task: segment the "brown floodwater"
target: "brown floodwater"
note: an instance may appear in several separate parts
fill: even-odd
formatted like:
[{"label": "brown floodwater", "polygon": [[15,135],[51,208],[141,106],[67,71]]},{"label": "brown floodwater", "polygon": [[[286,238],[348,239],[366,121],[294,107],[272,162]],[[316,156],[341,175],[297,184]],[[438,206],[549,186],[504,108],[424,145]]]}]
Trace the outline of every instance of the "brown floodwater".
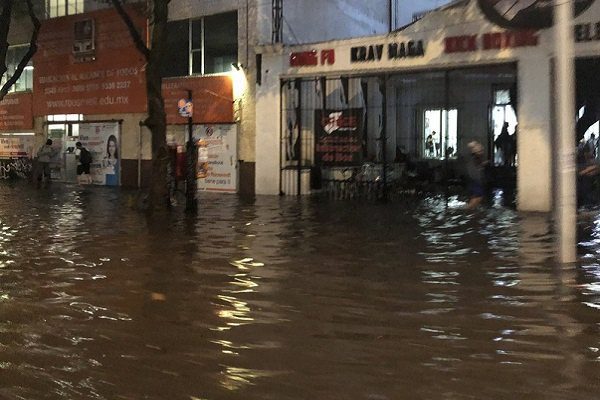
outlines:
[{"label": "brown floodwater", "polygon": [[498,206],[471,213],[461,210],[458,201],[439,198],[399,200],[389,203],[262,197],[249,201],[233,196],[201,194],[199,216],[187,218],[179,207],[169,214],[149,218],[128,208],[130,193],[106,188],[82,188],[57,184],[41,191],[26,185],[0,185],[0,399],[185,399],[190,400],[251,399],[363,399],[367,400],[418,399],[596,399],[600,390],[600,212],[587,212],[580,220],[580,262],[568,268],[552,263],[553,239],[546,215],[526,215]]}]

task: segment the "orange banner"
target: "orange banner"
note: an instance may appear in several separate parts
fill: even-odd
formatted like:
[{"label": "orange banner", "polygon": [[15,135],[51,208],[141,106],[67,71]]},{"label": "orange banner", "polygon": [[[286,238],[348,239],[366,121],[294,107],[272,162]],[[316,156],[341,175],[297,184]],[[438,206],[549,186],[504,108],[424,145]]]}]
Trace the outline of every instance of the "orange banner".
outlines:
[{"label": "orange banner", "polygon": [[[38,42],[38,50],[34,58],[35,69],[33,111],[35,117],[56,114],[103,114],[145,112],[146,106],[144,63],[143,57],[137,50],[123,21],[113,8],[93,12],[45,20],[42,26]],[[146,19],[141,13],[130,7],[127,11],[141,33],[141,37],[145,38]]]},{"label": "orange banner", "polygon": [[233,113],[233,82],[230,76],[225,75],[223,76],[189,77],[164,79],[162,88],[167,118],[167,124],[183,124],[187,123],[187,117],[180,116],[178,110],[178,103],[180,99],[187,99],[189,89],[192,93],[193,111],[193,115],[192,119],[193,123],[230,123],[234,122]]},{"label": "orange banner", "polygon": [[25,92],[23,93],[16,93],[7,95],[0,103],[0,131],[11,132],[18,132],[31,131],[33,127],[32,98],[32,92]]}]

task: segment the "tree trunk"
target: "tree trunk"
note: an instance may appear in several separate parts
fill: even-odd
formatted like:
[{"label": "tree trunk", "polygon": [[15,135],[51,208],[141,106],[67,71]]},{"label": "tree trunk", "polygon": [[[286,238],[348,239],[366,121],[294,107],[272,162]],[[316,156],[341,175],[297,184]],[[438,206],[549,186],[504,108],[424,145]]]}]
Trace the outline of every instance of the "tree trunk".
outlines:
[{"label": "tree trunk", "polygon": [[152,5],[151,36],[150,52],[146,69],[146,79],[148,115],[146,123],[152,134],[152,155],[153,159],[152,170],[152,178],[150,196],[150,208],[162,208],[170,206],[170,200],[167,177],[169,158],[169,154],[166,142],[166,117],[162,92],[162,79],[160,70],[164,57],[167,39],[168,6],[169,0],[154,0]]}]

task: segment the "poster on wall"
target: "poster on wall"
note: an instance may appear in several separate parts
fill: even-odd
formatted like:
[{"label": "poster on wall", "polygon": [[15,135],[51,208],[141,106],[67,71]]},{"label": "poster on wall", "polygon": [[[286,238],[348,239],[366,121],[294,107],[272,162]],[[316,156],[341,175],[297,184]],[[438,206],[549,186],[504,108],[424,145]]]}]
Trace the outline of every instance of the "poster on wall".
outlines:
[{"label": "poster on wall", "polygon": [[347,110],[315,110],[315,132],[316,136],[315,157],[317,165],[326,166],[348,166],[360,164],[362,161],[362,143],[361,139],[362,127],[362,116],[363,110],[359,109],[351,109]]},{"label": "poster on wall", "polygon": [[193,136],[198,148],[197,184],[199,190],[207,191],[235,193],[237,190],[237,126],[234,124],[220,124],[216,125],[198,125],[194,126]]},{"label": "poster on wall", "polygon": [[34,135],[4,135],[0,137],[0,158],[24,158],[32,156],[35,139]]},{"label": "poster on wall", "polygon": [[79,140],[82,144],[92,155],[92,162],[90,166],[90,174],[92,179],[92,183],[97,185],[118,186],[120,179],[120,127],[118,122],[100,122],[96,123],[81,123],[79,126]]},{"label": "poster on wall", "polygon": [[[553,17],[555,4],[555,0],[477,0],[482,11],[490,21],[495,23],[500,26],[506,28],[537,29],[550,28],[553,24]],[[574,16],[577,16],[590,7],[595,0],[573,0],[574,10]]]}]

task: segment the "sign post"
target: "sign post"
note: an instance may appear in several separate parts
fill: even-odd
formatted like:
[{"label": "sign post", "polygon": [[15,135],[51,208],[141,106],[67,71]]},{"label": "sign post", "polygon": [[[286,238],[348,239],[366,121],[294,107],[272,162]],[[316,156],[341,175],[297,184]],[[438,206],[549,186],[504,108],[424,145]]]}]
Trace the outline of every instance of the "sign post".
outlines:
[{"label": "sign post", "polygon": [[197,200],[196,193],[197,191],[196,176],[197,149],[193,139],[193,104],[192,91],[187,89],[187,99],[179,99],[178,106],[180,115],[188,118],[187,122],[188,134],[187,147],[186,151],[187,155],[186,186],[186,211],[193,213],[197,212]]}]

